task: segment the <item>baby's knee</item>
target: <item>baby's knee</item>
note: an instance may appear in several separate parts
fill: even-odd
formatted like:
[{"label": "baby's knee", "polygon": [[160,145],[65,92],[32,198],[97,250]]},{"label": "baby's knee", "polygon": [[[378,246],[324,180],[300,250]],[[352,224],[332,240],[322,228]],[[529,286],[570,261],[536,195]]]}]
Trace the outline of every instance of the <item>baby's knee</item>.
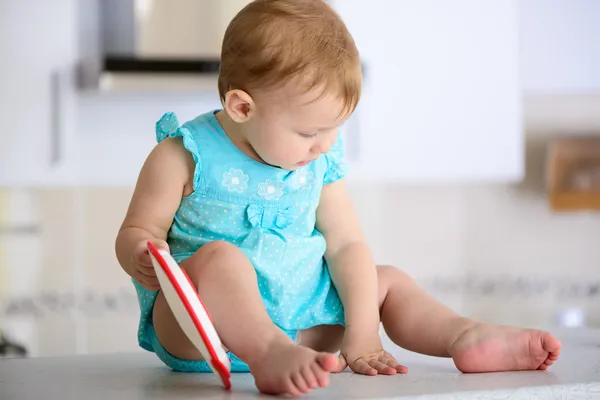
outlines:
[{"label": "baby's knee", "polygon": [[243,254],[239,248],[232,244],[223,240],[218,240],[207,243],[197,250],[196,254],[193,256],[197,256],[206,259],[220,258],[234,256],[238,253]]},{"label": "baby's knee", "polygon": [[385,266],[379,265],[381,266],[377,266],[377,271],[380,284],[384,283],[389,284],[396,282],[396,281],[409,280],[411,279],[407,274],[400,269],[396,267],[388,265],[383,265]]},{"label": "baby's knee", "polygon": [[247,261],[246,257],[242,251],[234,245],[225,241],[214,241],[206,244],[201,247],[189,258],[180,265],[188,272],[188,274],[197,272],[198,270],[202,270],[217,266],[221,266],[224,264],[235,264],[243,260]]}]

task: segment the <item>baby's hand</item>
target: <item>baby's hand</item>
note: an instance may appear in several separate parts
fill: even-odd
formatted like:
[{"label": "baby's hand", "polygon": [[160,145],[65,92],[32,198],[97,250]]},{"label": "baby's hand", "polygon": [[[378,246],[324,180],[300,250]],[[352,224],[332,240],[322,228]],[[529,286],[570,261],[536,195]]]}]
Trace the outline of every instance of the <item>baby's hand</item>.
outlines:
[{"label": "baby's hand", "polygon": [[[388,375],[393,375],[397,373],[407,373],[408,368],[398,363],[394,357],[384,350],[383,349],[354,359],[351,358],[351,362],[345,361],[351,370],[357,373],[367,375],[375,375],[379,374]],[[343,356],[346,361],[346,357]]]},{"label": "baby's hand", "polygon": [[346,331],[340,354],[341,371],[347,366],[356,373],[373,376],[378,374],[391,375],[398,373],[408,373],[407,367],[399,364],[395,358],[383,349],[379,335],[371,335],[371,337],[350,333]]},{"label": "baby's hand", "polygon": [[[145,240],[138,243],[134,249],[133,256],[135,267],[134,271],[132,271],[132,277],[135,279],[145,288],[152,291],[156,291],[160,288],[159,283],[154,270],[147,247],[148,240]],[[158,248],[169,251],[169,245],[163,240],[155,239],[150,241]]]}]

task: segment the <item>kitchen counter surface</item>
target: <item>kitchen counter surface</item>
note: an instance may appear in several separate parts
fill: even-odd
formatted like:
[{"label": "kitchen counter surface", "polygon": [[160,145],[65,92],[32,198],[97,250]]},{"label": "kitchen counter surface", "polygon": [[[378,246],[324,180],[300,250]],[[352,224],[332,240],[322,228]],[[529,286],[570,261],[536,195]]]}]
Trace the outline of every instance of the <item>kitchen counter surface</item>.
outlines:
[{"label": "kitchen counter surface", "polygon": [[[402,350],[390,351],[410,369],[408,375],[365,377],[348,372],[332,376],[330,386],[326,389],[315,391],[305,398],[342,399],[590,399],[600,398],[600,330],[573,330],[554,333],[564,342],[561,359],[547,371],[476,374],[462,374],[456,370],[451,360],[424,356]],[[254,386],[252,376],[248,374],[233,374],[233,390],[229,393],[222,388],[214,375],[175,373],[164,367],[152,353],[140,352],[128,354],[92,355],[67,357],[0,360],[0,400],[52,399],[73,400],[112,399],[155,399],[159,398],[178,399],[234,399],[273,398],[259,395]]]}]

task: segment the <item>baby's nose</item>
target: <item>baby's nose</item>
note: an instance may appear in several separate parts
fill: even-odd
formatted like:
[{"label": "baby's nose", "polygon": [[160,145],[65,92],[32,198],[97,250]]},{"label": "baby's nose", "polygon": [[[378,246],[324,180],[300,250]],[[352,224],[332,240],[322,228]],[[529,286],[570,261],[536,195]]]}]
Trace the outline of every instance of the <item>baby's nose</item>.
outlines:
[{"label": "baby's nose", "polygon": [[333,143],[333,141],[328,138],[323,138],[325,139],[320,140],[315,144],[311,150],[313,153],[320,154],[328,153]]}]

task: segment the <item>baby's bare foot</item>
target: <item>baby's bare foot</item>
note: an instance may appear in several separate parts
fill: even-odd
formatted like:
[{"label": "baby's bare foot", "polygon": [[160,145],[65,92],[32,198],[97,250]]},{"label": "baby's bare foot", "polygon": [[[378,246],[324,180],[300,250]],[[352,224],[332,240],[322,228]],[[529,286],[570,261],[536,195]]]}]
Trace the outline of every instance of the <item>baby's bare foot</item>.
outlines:
[{"label": "baby's bare foot", "polygon": [[250,370],[254,377],[256,386],[261,392],[274,395],[289,394],[296,397],[308,393],[313,389],[327,387],[329,383],[329,374],[338,366],[338,361],[335,355],[327,353],[319,353],[311,349],[290,342],[282,341],[270,345],[268,353],[260,358],[248,362]]},{"label": "baby's bare foot", "polygon": [[561,342],[549,333],[538,330],[478,323],[463,332],[451,347],[449,351],[457,368],[464,373],[513,371],[524,370],[545,370],[558,359],[561,347]]}]

